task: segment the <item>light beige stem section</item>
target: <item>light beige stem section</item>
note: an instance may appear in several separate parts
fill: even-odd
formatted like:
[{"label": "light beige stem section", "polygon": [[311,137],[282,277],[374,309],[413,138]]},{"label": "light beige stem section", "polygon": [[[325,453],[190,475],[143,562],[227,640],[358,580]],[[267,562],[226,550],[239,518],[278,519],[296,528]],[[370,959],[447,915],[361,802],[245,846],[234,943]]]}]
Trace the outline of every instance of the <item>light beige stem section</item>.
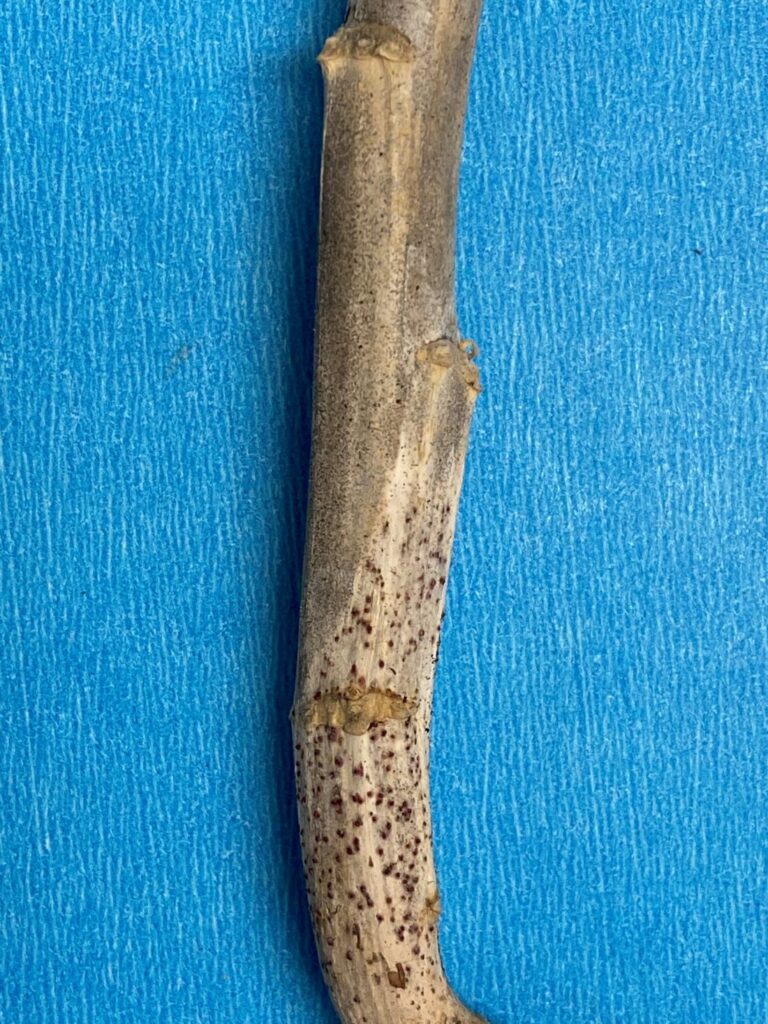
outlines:
[{"label": "light beige stem section", "polygon": [[297,689],[293,718],[301,836],[307,888],[322,967],[336,1007],[344,1024],[466,1024],[480,1020],[454,996],[444,976],[438,945],[439,896],[432,849],[428,770],[433,675],[470,420],[479,385],[472,343],[462,340],[456,324],[454,297],[454,244],[457,177],[468,79],[480,0],[358,0],[321,55],[326,87],[311,486]]}]

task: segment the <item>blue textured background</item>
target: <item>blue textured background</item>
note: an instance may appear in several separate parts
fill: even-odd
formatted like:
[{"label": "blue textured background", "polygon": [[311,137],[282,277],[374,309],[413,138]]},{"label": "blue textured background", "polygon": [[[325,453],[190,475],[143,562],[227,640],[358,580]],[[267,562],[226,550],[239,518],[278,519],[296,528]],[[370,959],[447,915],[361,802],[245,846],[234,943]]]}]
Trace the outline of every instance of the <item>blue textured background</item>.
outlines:
[{"label": "blue textured background", "polygon": [[[481,342],[485,391],[478,405],[458,535],[436,705],[434,780],[446,964],[460,991],[497,1024],[763,1024],[768,1018],[768,464],[768,9],[762,0],[674,0],[665,4],[486,0],[463,165],[459,247],[460,306],[465,333]],[[0,759],[0,1020],[9,1024],[253,1024],[334,1020],[316,966],[300,883],[288,733],[307,469],[321,95],[314,55],[343,14],[339,1],[5,0],[0,28],[0,541],[2,545]]]}]

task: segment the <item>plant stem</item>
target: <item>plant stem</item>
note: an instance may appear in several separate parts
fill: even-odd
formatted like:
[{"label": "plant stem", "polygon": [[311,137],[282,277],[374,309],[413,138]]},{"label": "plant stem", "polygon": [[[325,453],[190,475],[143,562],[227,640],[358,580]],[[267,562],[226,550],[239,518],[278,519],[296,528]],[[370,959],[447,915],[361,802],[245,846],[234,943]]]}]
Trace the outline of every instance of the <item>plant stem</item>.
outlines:
[{"label": "plant stem", "polygon": [[479,1021],[454,995],[444,976],[438,944],[439,899],[432,847],[428,768],[433,677],[470,420],[480,386],[471,342],[462,341],[455,318],[454,247],[457,184],[466,95],[481,0],[355,0],[344,25],[327,43],[320,57],[326,84],[311,483],[297,689],[292,715],[305,876],[321,964],[334,1002],[344,1024],[466,1024]]}]

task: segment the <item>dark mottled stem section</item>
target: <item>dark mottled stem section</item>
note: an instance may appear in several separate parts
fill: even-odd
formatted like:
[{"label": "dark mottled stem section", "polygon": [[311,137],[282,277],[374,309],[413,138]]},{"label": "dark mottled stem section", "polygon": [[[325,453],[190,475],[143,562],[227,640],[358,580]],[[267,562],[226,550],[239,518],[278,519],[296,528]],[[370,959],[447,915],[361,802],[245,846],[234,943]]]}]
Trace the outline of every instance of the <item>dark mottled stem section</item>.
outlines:
[{"label": "dark mottled stem section", "polygon": [[480,1020],[456,998],[444,977],[438,946],[439,899],[432,848],[428,769],[432,683],[469,426],[479,385],[474,346],[459,336],[454,304],[454,244],[457,179],[467,87],[480,0],[353,0],[345,23],[321,53],[326,92],[311,486],[297,689],[293,718],[300,824],[306,882],[322,967],[341,1019],[349,1024],[467,1024]]}]

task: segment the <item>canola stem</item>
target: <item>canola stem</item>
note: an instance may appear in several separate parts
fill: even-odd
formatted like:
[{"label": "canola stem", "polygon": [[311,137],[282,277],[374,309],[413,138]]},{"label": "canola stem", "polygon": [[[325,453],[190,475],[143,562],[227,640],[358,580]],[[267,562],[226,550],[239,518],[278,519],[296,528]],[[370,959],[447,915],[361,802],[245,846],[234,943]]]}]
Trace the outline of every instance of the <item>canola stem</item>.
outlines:
[{"label": "canola stem", "polygon": [[434,670],[471,414],[480,388],[473,344],[461,338],[455,319],[454,248],[457,181],[468,82],[481,0],[357,0],[320,56],[326,89],[322,184],[311,482],[296,699],[292,713],[304,872],[320,960],[335,1005],[344,1024],[468,1024],[481,1021],[455,997],[444,975],[438,944],[439,895],[433,855],[429,791],[429,728]]}]

